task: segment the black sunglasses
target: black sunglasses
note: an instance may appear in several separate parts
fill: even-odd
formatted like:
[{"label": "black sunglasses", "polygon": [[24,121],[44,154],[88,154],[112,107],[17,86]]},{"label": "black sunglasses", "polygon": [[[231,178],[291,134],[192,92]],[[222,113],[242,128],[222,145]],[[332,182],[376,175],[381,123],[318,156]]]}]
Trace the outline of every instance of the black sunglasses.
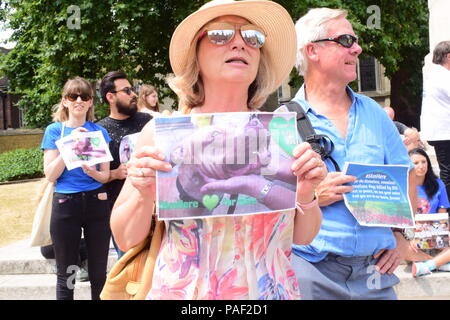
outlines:
[{"label": "black sunglasses", "polygon": [[90,101],[88,100],[92,99],[91,95],[83,93],[81,94],[77,94],[71,93],[73,94],[67,94],[66,97],[69,101],[73,102],[77,101],[78,97],[81,97],[82,101]]},{"label": "black sunglasses", "polygon": [[131,95],[131,93],[136,93],[136,89],[132,87],[125,87],[127,88],[122,88],[124,89],[109,91],[112,93],[124,92],[128,95]]},{"label": "black sunglasses", "polygon": [[312,41],[312,43],[320,42],[325,41],[332,41],[337,43],[341,45],[346,48],[350,48],[354,45],[353,44],[358,42],[357,36],[356,38],[355,36],[348,34],[342,34],[344,35],[340,35],[334,38],[326,38]]}]

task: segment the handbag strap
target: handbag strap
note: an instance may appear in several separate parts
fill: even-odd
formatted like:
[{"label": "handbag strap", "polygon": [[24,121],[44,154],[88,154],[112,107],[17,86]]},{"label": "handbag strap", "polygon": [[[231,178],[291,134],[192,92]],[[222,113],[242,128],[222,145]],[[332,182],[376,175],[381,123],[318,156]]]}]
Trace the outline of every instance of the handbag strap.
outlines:
[{"label": "handbag strap", "polygon": [[64,136],[65,122],[62,122],[62,127],[60,137],[61,138],[65,137]]}]

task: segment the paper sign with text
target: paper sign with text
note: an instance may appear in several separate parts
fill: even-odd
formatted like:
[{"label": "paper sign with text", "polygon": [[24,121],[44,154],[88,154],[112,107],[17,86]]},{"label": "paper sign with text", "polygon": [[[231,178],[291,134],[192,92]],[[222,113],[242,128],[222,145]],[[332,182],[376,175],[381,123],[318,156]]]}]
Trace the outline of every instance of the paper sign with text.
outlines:
[{"label": "paper sign with text", "polygon": [[164,220],[186,218],[252,214],[294,209],[297,179],[289,169],[293,161],[292,150],[298,143],[295,113],[269,113],[265,112],[251,113],[233,113],[197,114],[159,118],[155,118],[155,143],[166,154],[166,159],[173,167],[170,172],[157,171],[157,215]]},{"label": "paper sign with text", "polygon": [[56,141],[56,144],[61,155],[68,170],[80,167],[84,164],[91,166],[101,163],[112,161],[113,159],[105,139],[101,131],[91,131],[89,132],[74,132],[67,136]]},{"label": "paper sign with text", "polygon": [[358,179],[352,184],[354,191],[344,194],[344,200],[347,207],[357,220],[360,225],[365,226],[376,226],[406,228],[415,226],[413,212],[408,195],[408,176],[409,166],[405,165],[375,165],[352,163],[347,162],[342,170],[345,174],[354,176]]}]

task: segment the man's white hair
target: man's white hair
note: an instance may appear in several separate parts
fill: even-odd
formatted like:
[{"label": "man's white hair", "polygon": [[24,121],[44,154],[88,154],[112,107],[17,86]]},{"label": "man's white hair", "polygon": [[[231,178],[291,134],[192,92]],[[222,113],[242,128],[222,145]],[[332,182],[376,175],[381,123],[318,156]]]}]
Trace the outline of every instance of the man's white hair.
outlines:
[{"label": "man's white hair", "polygon": [[309,10],[307,14],[303,16],[297,21],[295,25],[297,37],[297,54],[296,67],[300,75],[305,75],[308,66],[306,57],[304,51],[304,47],[309,43],[315,40],[327,37],[328,29],[327,31],[328,23],[332,20],[346,17],[348,13],[346,10],[325,8],[315,8]]}]

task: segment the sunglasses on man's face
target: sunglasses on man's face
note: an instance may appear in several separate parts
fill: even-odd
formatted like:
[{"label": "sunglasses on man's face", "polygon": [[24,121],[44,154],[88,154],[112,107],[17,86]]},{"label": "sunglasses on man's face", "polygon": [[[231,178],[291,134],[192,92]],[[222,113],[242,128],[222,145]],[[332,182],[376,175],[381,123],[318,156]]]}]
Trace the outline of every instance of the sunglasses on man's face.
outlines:
[{"label": "sunglasses on man's face", "polygon": [[128,95],[131,95],[131,93],[136,93],[136,89],[132,87],[128,87],[118,90],[110,91],[113,93],[124,92]]},{"label": "sunglasses on man's face", "polygon": [[81,97],[82,101],[88,101],[92,98],[91,95],[87,94],[75,94],[74,93],[66,95],[66,97],[69,101],[74,102],[78,100],[78,97]]},{"label": "sunglasses on man's face", "polygon": [[216,45],[224,45],[232,40],[236,33],[238,29],[242,37],[246,44],[254,48],[260,48],[264,45],[266,37],[264,33],[260,28],[256,26],[251,24],[241,25],[237,25],[225,22],[214,22],[207,25],[204,29],[199,38],[199,42],[206,34],[209,40],[209,41]]},{"label": "sunglasses on man's face", "polygon": [[350,48],[354,45],[353,44],[358,42],[358,40],[355,36],[348,34],[342,34],[344,35],[340,35],[334,38],[326,38],[312,41],[312,43],[320,42],[325,41],[330,41],[335,42],[341,45],[346,48]]}]

